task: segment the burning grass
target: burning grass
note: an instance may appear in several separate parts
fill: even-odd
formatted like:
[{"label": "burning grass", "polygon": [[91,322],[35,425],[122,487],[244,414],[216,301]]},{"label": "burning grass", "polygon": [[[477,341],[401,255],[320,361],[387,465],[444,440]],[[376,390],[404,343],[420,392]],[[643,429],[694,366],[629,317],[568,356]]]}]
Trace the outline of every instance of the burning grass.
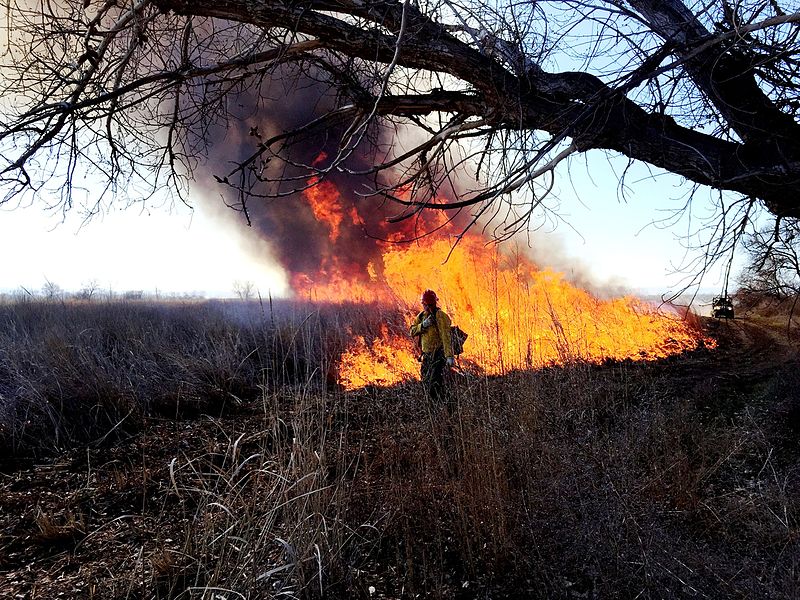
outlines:
[{"label": "burning grass", "polygon": [[[451,319],[470,335],[464,362],[468,368],[493,375],[578,362],[600,363],[609,360],[653,360],[714,343],[699,334],[693,315],[683,316],[668,306],[658,307],[631,297],[602,300],[572,285],[560,274],[538,268],[522,254],[502,252],[498,247],[489,247],[475,235],[468,235],[453,249],[447,240],[420,239],[413,247],[388,247],[381,256],[380,277],[368,287],[374,297],[391,299],[403,311],[398,315],[391,311],[386,315],[386,326],[366,334],[355,331],[340,364],[339,380],[347,389],[354,389],[372,383],[387,385],[407,381],[415,377],[418,370],[415,351],[405,332],[419,309],[418,293],[435,282],[436,291]],[[350,297],[364,289],[364,284],[348,289],[335,277],[331,282],[326,275],[327,284],[306,290],[333,301]],[[444,266],[439,258],[449,255],[448,262]]]},{"label": "burning grass", "polygon": [[[797,434],[768,411],[777,393],[782,407],[797,404],[792,387],[780,383],[797,370],[795,362],[769,370],[742,363],[731,340],[716,353],[703,349],[661,361],[585,363],[494,376],[468,371],[451,381],[452,403],[431,407],[416,382],[347,392],[332,383],[333,363],[324,353],[343,350],[354,337],[344,324],[358,323],[358,334],[379,339],[393,322],[375,306],[328,308],[204,304],[168,307],[147,305],[7,307],[3,320],[19,337],[3,339],[3,399],[9,398],[9,377],[24,373],[34,393],[16,399],[33,403],[50,389],[77,412],[59,416],[31,407],[29,428],[43,437],[19,436],[12,448],[44,451],[45,436],[59,430],[60,443],[78,444],[82,431],[91,431],[93,444],[4,476],[0,498],[0,588],[11,594],[77,598],[438,597],[796,597],[799,560]],[[95,407],[101,397],[124,398],[124,407]],[[210,391],[211,398],[189,411],[178,408]],[[90,322],[103,332],[82,343]],[[137,402],[142,408],[119,424],[109,415],[124,417]],[[161,404],[146,402],[153,390],[161,390]],[[164,419],[165,414],[196,417],[189,420]]]},{"label": "burning grass", "polygon": [[[320,233],[315,239],[321,252],[318,260],[286,261],[292,286],[300,297],[334,303],[365,301],[399,308],[401,315],[390,314],[383,329],[364,332],[355,328],[339,367],[338,380],[349,390],[372,384],[391,385],[412,379],[418,370],[415,353],[405,333],[419,307],[420,291],[434,287],[443,309],[470,337],[466,357],[469,368],[495,376],[517,370],[569,364],[577,361],[599,363],[608,360],[653,360],[696,348],[700,341],[696,326],[665,307],[655,307],[631,297],[602,300],[571,284],[562,274],[538,267],[518,244],[497,245],[476,228],[466,228],[465,215],[426,211],[390,227],[379,208],[347,193],[348,187],[337,185],[334,180],[312,178],[302,197]],[[323,151],[315,160],[322,164],[328,159]]]}]

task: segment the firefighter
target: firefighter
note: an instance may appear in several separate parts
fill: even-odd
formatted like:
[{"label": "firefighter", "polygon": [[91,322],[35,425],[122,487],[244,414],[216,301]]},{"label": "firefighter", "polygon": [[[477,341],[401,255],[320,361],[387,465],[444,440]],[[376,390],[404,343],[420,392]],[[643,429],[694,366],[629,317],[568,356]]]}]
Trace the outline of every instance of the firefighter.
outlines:
[{"label": "firefighter", "polygon": [[452,367],[454,363],[454,358],[451,339],[451,321],[448,315],[436,306],[438,299],[434,291],[429,289],[422,294],[421,299],[423,310],[415,319],[410,328],[410,333],[413,338],[419,336],[422,353],[421,378],[429,398],[435,401],[444,400],[444,380],[445,366]]}]

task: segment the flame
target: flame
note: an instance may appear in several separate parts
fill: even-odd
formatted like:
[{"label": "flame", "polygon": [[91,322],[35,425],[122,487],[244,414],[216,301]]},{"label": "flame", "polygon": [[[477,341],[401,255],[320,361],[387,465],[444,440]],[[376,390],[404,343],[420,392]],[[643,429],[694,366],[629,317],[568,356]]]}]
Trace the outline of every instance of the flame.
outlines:
[{"label": "flame", "polygon": [[[331,242],[338,242],[341,232],[341,225],[346,213],[353,225],[365,225],[354,204],[346,212],[341,195],[333,182],[327,180],[323,180],[321,176],[313,176],[307,182],[308,186],[304,191],[304,195],[310,206],[316,220],[325,224],[329,230],[328,236]],[[318,166],[326,161],[328,157],[327,153],[321,152],[312,163],[313,166]]]},{"label": "flame", "polygon": [[344,217],[344,210],[339,192],[333,183],[329,181],[321,181],[318,177],[314,177],[309,182],[310,187],[304,192],[307,199],[317,220],[327,225],[329,229],[329,238],[332,242],[336,242],[340,235],[341,223]]},{"label": "flame", "polygon": [[381,328],[381,335],[368,343],[363,336],[356,336],[353,341],[343,353],[339,365],[339,382],[344,388],[349,390],[361,388],[370,385],[392,385],[414,377],[419,372],[419,364],[410,338],[391,335],[384,324]]},{"label": "flame", "polygon": [[[454,238],[432,235],[404,245],[375,241],[376,257],[371,262],[347,258],[347,247],[341,243],[340,227],[347,214],[336,186],[324,181],[304,193],[317,219],[329,225],[332,251],[316,273],[297,273],[291,282],[296,292],[312,299],[331,302],[368,300],[394,307],[404,312],[404,322],[392,331],[385,327],[371,337],[355,335],[342,355],[338,369],[340,384],[348,390],[371,384],[388,385],[418,377],[419,367],[413,340],[397,331],[408,327],[420,309],[418,302],[420,291],[432,287],[440,298],[440,306],[469,336],[461,360],[489,374],[500,374],[516,369],[529,369],[580,361],[597,363],[610,359],[654,360],[697,347],[702,339],[695,327],[678,316],[632,297],[601,300],[567,282],[562,274],[539,268],[521,252],[488,244],[482,236],[469,233],[460,237],[454,249]],[[442,233],[448,230],[442,214],[429,222]],[[364,222],[350,211],[350,220],[356,225]]]},{"label": "flame", "polygon": [[403,250],[389,249],[385,256],[385,278],[398,295],[405,289],[403,298],[411,305],[415,304],[417,291],[433,285],[453,321],[470,334],[469,356],[478,359],[482,367],[490,373],[501,373],[513,368],[532,368],[578,360],[600,361],[609,358],[659,358],[697,345],[695,331],[675,315],[668,315],[637,299],[629,297],[603,301],[567,282],[561,274],[548,270],[540,270],[521,253],[504,254],[497,246],[488,247],[477,235],[463,238],[444,265],[440,260],[452,248],[449,240],[433,240],[420,248]]},{"label": "flame", "polygon": [[396,300],[391,290],[379,278],[372,263],[368,263],[362,273],[360,263],[351,262],[336,255],[332,255],[323,259],[319,269],[313,273],[301,272],[291,276],[291,286],[297,296],[313,301],[338,303],[347,302],[391,302]]},{"label": "flame", "polygon": [[[654,360],[697,347],[701,338],[694,327],[678,316],[632,297],[601,300],[567,282],[561,274],[548,270],[540,270],[521,254],[505,254],[497,247],[488,248],[479,236],[466,236],[443,265],[442,260],[452,248],[448,240],[428,241],[409,249],[388,248],[383,258],[386,283],[407,308],[406,325],[410,324],[417,312],[417,296],[420,290],[434,286],[443,308],[469,336],[462,359],[489,374],[501,374],[514,369],[529,369],[581,361],[597,363],[610,359]],[[391,384],[417,377],[419,369],[413,345],[407,338],[387,334],[368,342],[356,337],[343,356],[340,366],[340,382],[348,390],[371,383]]]}]

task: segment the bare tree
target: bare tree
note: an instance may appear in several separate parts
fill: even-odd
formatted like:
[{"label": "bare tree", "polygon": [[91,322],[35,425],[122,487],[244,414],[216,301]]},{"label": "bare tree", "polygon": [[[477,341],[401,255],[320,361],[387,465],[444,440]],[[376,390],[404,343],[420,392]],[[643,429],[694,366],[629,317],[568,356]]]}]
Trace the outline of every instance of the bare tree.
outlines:
[{"label": "bare tree", "polygon": [[773,228],[761,229],[745,237],[744,246],[750,261],[740,278],[741,291],[745,297],[749,295],[757,299],[765,297],[779,302],[800,297],[800,225],[797,221],[779,220]]},{"label": "bare tree", "polygon": [[[239,192],[237,206],[246,212],[253,199],[284,196],[339,171],[373,176],[373,186],[358,193],[392,199],[402,206],[395,220],[410,218],[423,209],[468,209],[470,224],[493,215],[500,218],[499,238],[527,226],[534,215],[547,210],[555,169],[573,155],[599,149],[678,174],[695,186],[709,186],[721,192],[710,257],[727,252],[759,206],[784,220],[800,217],[800,10],[789,0],[690,1],[666,0],[576,0],[485,3],[479,0],[299,0],[293,3],[276,0],[131,0],[43,2],[4,0],[0,141],[2,182],[7,199],[56,189],[64,209],[80,198],[79,174],[103,181],[106,187],[89,209],[98,211],[109,198],[144,197],[164,186],[184,192],[209,142],[211,124],[242,117],[239,97],[255,110],[288,93],[317,94],[314,117],[283,127],[252,122],[249,154],[231,156],[232,167],[214,167],[218,182]],[[330,152],[311,160],[298,149],[318,135],[327,135]],[[368,168],[352,163],[354,154],[373,158]]]},{"label": "bare tree", "polygon": [[80,290],[76,293],[76,297],[81,300],[85,300],[90,301],[100,289],[100,285],[97,279],[90,279],[84,283]]},{"label": "bare tree", "polygon": [[45,282],[42,288],[42,293],[45,299],[52,301],[58,300],[62,299],[64,294],[63,290],[60,285],[45,278]]},{"label": "bare tree", "polygon": [[244,281],[238,280],[233,283],[233,289],[236,295],[240,300],[247,301],[251,300],[254,296],[256,291],[255,284],[251,281]]}]

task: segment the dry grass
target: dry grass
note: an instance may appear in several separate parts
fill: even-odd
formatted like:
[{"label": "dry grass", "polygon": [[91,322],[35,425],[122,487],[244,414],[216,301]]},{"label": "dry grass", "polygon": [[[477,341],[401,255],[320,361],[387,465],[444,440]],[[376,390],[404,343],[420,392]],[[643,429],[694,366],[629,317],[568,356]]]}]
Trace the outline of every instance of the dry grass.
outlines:
[{"label": "dry grass", "polygon": [[344,309],[271,302],[268,307],[255,303],[227,302],[161,303],[130,302],[56,303],[31,301],[0,305],[0,454],[7,456],[47,456],[77,445],[109,443],[140,430],[145,418],[156,415],[176,418],[202,414],[222,414],[259,399],[261,391],[312,385],[323,391],[332,384],[333,360],[349,338],[340,321],[357,322],[370,307]]},{"label": "dry grass", "polygon": [[[52,498],[41,493],[26,504],[8,489],[4,502],[18,502],[19,519],[0,520],[0,548],[22,555],[45,586],[39,598],[88,589],[98,598],[532,598],[798,597],[800,557],[797,433],[765,407],[790,405],[794,387],[782,384],[797,366],[778,367],[743,389],[741,373],[724,368],[726,359],[703,352],[661,363],[582,365],[495,377],[464,375],[451,382],[451,404],[431,407],[416,384],[344,394],[329,384],[334,353],[350,337],[343,324],[361,317],[363,328],[374,327],[383,316],[353,308],[350,316],[296,308],[279,315],[252,309],[126,307],[98,328],[91,345],[79,343],[86,323],[74,312],[37,332],[16,314],[19,347],[3,354],[3,386],[10,374],[30,383],[28,401],[60,387],[27,364],[58,366],[61,390],[85,389],[67,383],[89,379],[83,407],[101,396],[125,400],[123,405],[100,409],[106,427],[136,405],[136,422],[146,425],[154,390],[179,382],[171,393],[183,402],[217,390],[210,415],[184,424],[163,421],[113,446],[72,452],[76,465],[56,477],[53,470],[40,472],[57,491]],[[45,538],[69,546],[71,570],[42,551]],[[36,431],[79,432],[63,424],[67,418],[37,408],[47,419]],[[162,389],[160,414],[185,413]],[[83,424],[109,442],[127,425],[109,431]],[[38,546],[26,546],[25,531],[40,535]],[[31,592],[20,572],[17,593]],[[0,560],[0,576],[13,570]],[[73,402],[61,391],[63,406]],[[236,413],[219,409],[233,403]]]}]

